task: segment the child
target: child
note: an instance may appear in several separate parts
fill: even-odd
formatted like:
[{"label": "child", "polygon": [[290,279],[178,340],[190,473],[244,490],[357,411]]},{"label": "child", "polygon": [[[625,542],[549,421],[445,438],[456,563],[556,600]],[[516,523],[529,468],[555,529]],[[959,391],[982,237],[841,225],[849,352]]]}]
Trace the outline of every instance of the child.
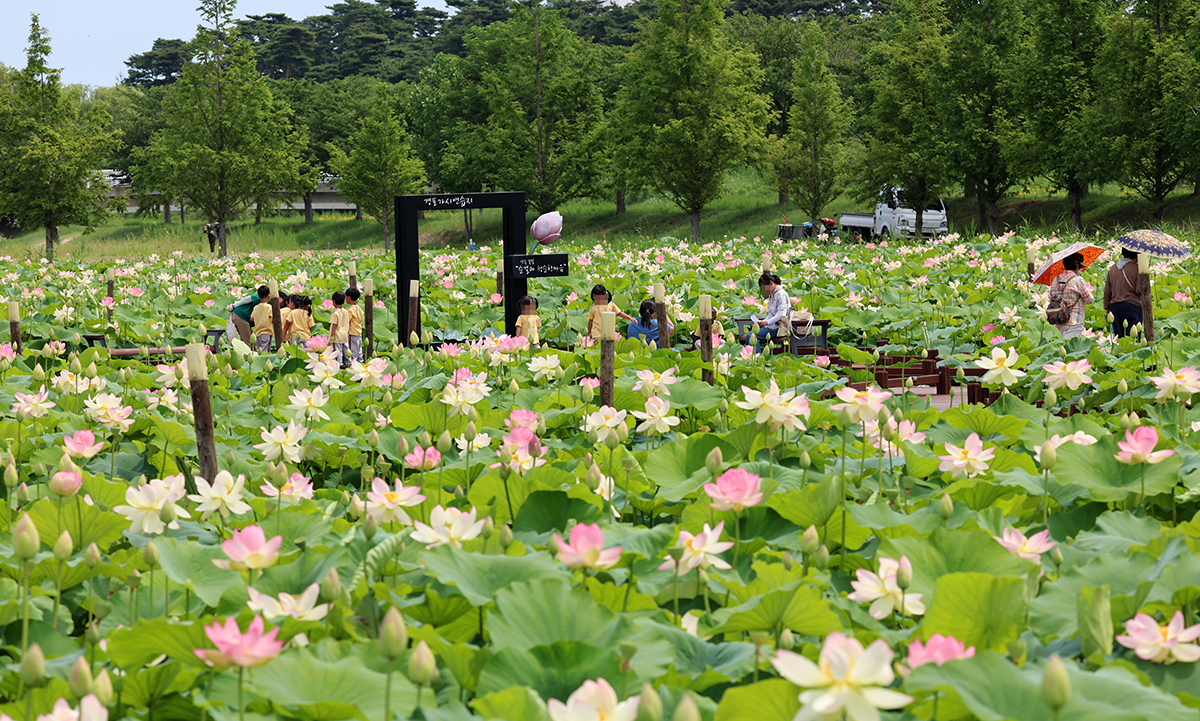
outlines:
[{"label": "child", "polygon": [[596,284],[591,291],[593,303],[588,312],[588,335],[594,339],[600,339],[601,323],[601,312],[614,312],[619,317],[628,321],[633,321],[632,317],[620,310],[611,300],[611,294],[603,284]]},{"label": "child", "polygon": [[259,352],[266,352],[270,350],[270,346],[274,337],[273,326],[273,314],[269,300],[271,291],[267,285],[261,285],[257,291],[258,303],[254,308],[251,315],[253,326],[253,333],[256,340],[256,347]]},{"label": "child", "polygon": [[362,339],[364,312],[362,306],[357,303],[361,294],[357,287],[346,289],[345,294],[347,301],[347,311],[349,315],[348,342],[350,356],[352,361],[362,362],[363,358],[362,349]]},{"label": "child", "polygon": [[335,308],[332,315],[329,339],[332,346],[342,368],[347,368],[349,364],[348,342],[350,319],[348,310],[344,306],[346,298],[344,293],[338,291],[333,294],[332,298]]},{"label": "child", "polygon": [[313,321],[311,314],[311,300],[307,296],[293,295],[289,298],[291,308],[285,328],[285,342],[294,342],[299,345],[303,345],[311,336]]},{"label": "child", "polygon": [[[714,308],[713,319],[711,329],[712,334],[720,338],[724,336],[725,332],[723,326],[717,318]],[[694,348],[700,349],[700,336],[699,325],[692,335],[694,339]],[[719,341],[714,341],[714,348],[719,345]]]},{"label": "child", "polygon": [[[648,344],[653,341],[661,346],[663,342],[660,338],[660,333],[657,319],[654,317],[656,313],[656,305],[654,301],[647,299],[640,304],[639,311],[640,318],[631,322],[627,329],[627,338],[641,338]],[[669,339],[673,329],[668,320],[665,336]]]},{"label": "child", "polygon": [[283,333],[283,343],[289,342],[290,338],[288,332],[288,322],[291,311],[295,308],[291,295],[285,294],[280,294],[280,309],[281,329]]},{"label": "child", "polygon": [[536,298],[526,295],[519,300],[518,307],[521,313],[516,323],[517,335],[526,337],[532,346],[539,343],[539,331],[541,323],[540,318],[535,314],[539,305]]}]

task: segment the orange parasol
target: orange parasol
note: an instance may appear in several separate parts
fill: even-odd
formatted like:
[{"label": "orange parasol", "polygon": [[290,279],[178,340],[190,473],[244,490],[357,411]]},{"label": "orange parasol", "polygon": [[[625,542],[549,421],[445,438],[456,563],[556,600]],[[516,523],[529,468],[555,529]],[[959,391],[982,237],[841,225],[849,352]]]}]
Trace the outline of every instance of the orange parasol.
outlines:
[{"label": "orange parasol", "polygon": [[1073,254],[1078,253],[1083,256],[1083,268],[1086,268],[1106,253],[1106,249],[1086,242],[1077,242],[1065,249],[1054,253],[1048,261],[1035,270],[1032,276],[1034,282],[1048,286],[1052,284],[1053,280],[1065,270],[1063,260]]}]

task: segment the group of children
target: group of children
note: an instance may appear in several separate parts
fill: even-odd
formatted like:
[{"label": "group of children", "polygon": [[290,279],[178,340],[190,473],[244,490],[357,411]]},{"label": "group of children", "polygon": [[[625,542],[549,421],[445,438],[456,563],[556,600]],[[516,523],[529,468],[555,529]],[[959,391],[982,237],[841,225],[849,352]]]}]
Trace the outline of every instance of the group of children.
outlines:
[{"label": "group of children", "polygon": [[[589,308],[587,334],[591,339],[599,339],[601,331],[601,313],[612,312],[629,323],[626,336],[632,338],[641,338],[647,343],[654,342],[662,345],[656,314],[655,301],[647,299],[639,305],[639,315],[636,319],[621,311],[612,300],[612,295],[603,284],[596,284],[591,291],[593,305]],[[531,344],[539,343],[540,319],[537,315],[538,302],[536,298],[526,295],[519,301],[518,306],[521,314],[516,323],[517,334],[528,338]],[[724,332],[719,322],[714,320],[713,332],[722,336]],[[665,335],[668,339],[675,329],[668,319]],[[695,345],[699,346],[698,329],[693,335]]]},{"label": "group of children", "polygon": [[[333,294],[332,300],[334,308],[330,326],[329,339],[341,367],[346,368],[353,361],[362,361],[363,307],[357,302],[362,295],[357,288],[351,287],[344,292],[338,291]],[[314,324],[311,308],[312,300],[306,295],[280,295],[283,343],[303,344],[311,337]],[[258,302],[250,313],[250,322],[257,350],[269,351],[274,338],[273,316],[270,301],[270,289],[265,284],[257,290]]]}]

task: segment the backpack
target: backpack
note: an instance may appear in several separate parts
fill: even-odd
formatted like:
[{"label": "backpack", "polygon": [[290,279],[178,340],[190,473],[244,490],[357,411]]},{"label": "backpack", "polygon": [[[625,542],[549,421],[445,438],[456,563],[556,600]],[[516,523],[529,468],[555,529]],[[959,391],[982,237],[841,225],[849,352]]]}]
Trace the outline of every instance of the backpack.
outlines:
[{"label": "backpack", "polygon": [[[1070,309],[1064,302],[1063,296],[1060,292],[1059,294],[1052,294],[1046,312],[1046,321],[1052,325],[1063,325],[1069,322],[1070,316]],[[1063,285],[1065,290],[1066,284]]]}]

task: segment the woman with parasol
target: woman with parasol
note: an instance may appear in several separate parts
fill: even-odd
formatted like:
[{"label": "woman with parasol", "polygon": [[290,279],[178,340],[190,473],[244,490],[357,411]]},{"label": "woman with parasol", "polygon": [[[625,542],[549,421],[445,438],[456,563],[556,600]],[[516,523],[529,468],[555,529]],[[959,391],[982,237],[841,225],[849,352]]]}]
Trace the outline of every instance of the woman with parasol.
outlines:
[{"label": "woman with parasol", "polygon": [[[1080,335],[1084,328],[1086,306],[1094,301],[1094,292],[1091,286],[1080,274],[1084,266],[1084,256],[1076,251],[1062,260],[1064,271],[1053,279],[1050,289],[1051,310],[1057,306],[1066,312],[1061,322],[1054,324],[1064,339],[1069,339]],[[1057,319],[1051,317],[1052,322]]]},{"label": "woman with parasol", "polygon": [[1142,296],[1143,278],[1138,267],[1138,253],[1127,248],[1122,248],[1122,257],[1109,268],[1104,286],[1103,303],[1106,313],[1111,313],[1114,332],[1118,338],[1126,337],[1134,326],[1143,323],[1145,309],[1142,305]]}]

